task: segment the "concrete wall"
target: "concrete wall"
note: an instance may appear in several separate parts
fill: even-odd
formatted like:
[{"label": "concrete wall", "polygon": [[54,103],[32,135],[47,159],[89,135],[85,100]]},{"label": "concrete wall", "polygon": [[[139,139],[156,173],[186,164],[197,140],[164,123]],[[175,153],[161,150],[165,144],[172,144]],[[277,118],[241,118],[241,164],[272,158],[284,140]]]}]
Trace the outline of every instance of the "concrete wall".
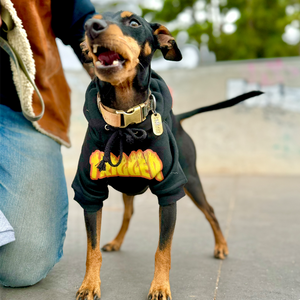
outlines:
[{"label": "concrete wall", "polygon": [[[173,91],[174,101],[174,112],[179,113],[224,100],[231,96],[245,92],[249,89],[256,88],[267,91],[265,96],[227,109],[198,115],[183,122],[183,126],[192,137],[196,145],[198,154],[197,167],[201,174],[275,174],[300,175],[300,58],[287,58],[285,59],[277,59],[219,63],[190,70],[172,70],[159,72]],[[82,109],[84,92],[89,80],[87,76],[81,72],[67,72],[67,77],[73,91],[73,110],[71,134],[74,148],[67,151],[68,159],[64,161],[67,167],[71,167],[74,158],[77,164],[80,147],[86,127],[86,123],[82,115]]]},{"label": "concrete wall", "polygon": [[[160,73],[173,91],[174,101],[174,112],[177,113],[214,103],[234,95],[229,83],[234,79],[242,79],[249,83],[244,86],[251,89],[251,82],[254,88],[258,86],[263,91],[268,91],[266,96],[255,99],[255,103],[251,104],[251,100],[231,108],[199,115],[183,122],[184,128],[192,137],[196,144],[198,156],[198,168],[201,173],[248,174],[300,174],[300,58],[295,58],[283,59],[247,61],[228,63],[218,63],[191,70],[165,71]],[[270,88],[275,89],[279,83],[284,90],[288,87],[293,87],[294,95],[281,95],[282,101],[278,101],[278,94],[270,95]],[[285,108],[281,106],[280,102],[289,102],[283,100],[290,100],[291,107]],[[237,89],[236,94],[248,91]]]}]

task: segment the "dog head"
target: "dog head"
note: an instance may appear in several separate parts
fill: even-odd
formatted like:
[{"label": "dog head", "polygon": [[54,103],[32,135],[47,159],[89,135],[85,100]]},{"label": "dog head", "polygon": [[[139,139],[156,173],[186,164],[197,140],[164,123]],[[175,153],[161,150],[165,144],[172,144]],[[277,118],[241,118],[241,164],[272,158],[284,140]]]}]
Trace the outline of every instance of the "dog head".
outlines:
[{"label": "dog head", "polygon": [[156,50],[160,49],[165,59],[169,60],[178,61],[182,58],[181,54],[174,39],[166,27],[156,23],[149,23],[141,17],[127,11],[122,11],[117,13],[105,13],[101,15],[96,15],[85,23],[86,36],[85,43],[87,45],[88,55],[93,62],[96,76],[102,81],[108,82],[112,85],[117,85],[122,84],[127,81],[131,81],[142,71],[147,69]]}]

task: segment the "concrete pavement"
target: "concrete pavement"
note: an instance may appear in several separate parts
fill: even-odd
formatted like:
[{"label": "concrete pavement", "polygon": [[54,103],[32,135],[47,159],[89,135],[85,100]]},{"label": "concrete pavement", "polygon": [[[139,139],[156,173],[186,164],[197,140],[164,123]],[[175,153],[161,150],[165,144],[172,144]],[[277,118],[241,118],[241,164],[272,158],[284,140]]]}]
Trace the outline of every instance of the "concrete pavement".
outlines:
[{"label": "concrete pavement", "polygon": [[[202,176],[203,184],[209,201],[213,206],[228,241],[230,255],[224,262],[213,258],[214,241],[211,229],[203,215],[187,197],[178,202],[178,216],[172,250],[171,286],[173,299],[218,300],[246,300],[250,299],[265,300],[300,300],[300,270],[299,249],[300,245],[299,232],[300,225],[299,216],[300,211],[299,196],[300,192],[299,177],[241,176]],[[135,199],[135,211],[130,228],[120,252],[112,253],[103,253],[103,263],[101,275],[102,283],[102,299],[131,299],[136,300],[145,299],[153,276],[154,266],[154,255],[158,240],[158,210],[157,201],[151,193],[147,193]],[[53,299],[64,300],[73,299],[76,292],[82,281],[85,269],[86,240],[82,209],[72,200],[70,206],[69,223],[63,258],[43,281],[32,287],[18,289],[0,288],[0,300],[30,300],[35,299],[48,300]],[[119,229],[123,207],[121,196],[112,190],[110,199],[104,205],[101,246],[112,239]],[[72,182],[70,177],[68,183]]]}]

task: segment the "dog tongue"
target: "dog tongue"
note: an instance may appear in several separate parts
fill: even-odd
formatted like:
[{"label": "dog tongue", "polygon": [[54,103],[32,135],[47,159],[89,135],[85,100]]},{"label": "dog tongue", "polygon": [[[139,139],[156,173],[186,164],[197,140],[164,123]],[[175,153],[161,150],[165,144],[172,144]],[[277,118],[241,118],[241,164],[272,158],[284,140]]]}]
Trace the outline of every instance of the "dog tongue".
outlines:
[{"label": "dog tongue", "polygon": [[120,58],[119,54],[113,51],[102,52],[98,57],[98,60],[102,61],[105,65],[112,65],[114,60],[120,60]]}]

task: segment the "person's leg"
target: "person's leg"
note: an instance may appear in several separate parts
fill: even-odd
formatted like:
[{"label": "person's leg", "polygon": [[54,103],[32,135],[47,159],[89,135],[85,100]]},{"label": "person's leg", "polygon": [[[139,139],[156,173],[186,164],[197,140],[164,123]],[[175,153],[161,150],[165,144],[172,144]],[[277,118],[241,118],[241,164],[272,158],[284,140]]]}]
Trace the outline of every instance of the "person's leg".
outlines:
[{"label": "person's leg", "polygon": [[61,258],[63,251],[63,244],[67,227],[68,204],[66,184],[64,174],[60,145],[50,138],[36,131],[31,124],[19,113],[15,112],[0,104],[0,209],[9,221],[15,231],[16,241],[6,245],[0,248],[0,284],[12,287],[17,287],[33,285],[45,277],[52,268]]}]

